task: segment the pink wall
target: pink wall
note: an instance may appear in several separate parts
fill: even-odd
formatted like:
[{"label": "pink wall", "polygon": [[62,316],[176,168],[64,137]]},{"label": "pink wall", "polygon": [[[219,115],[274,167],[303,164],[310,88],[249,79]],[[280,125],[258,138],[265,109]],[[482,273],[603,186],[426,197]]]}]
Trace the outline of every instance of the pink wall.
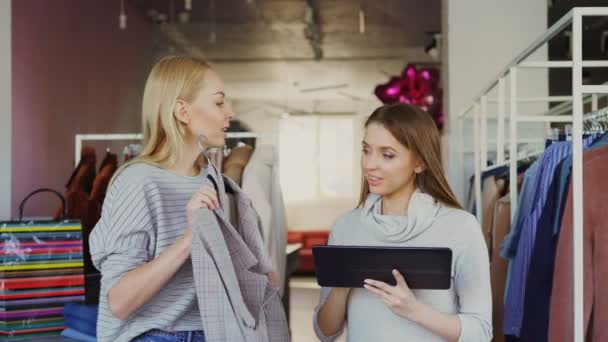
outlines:
[{"label": "pink wall", "polygon": [[[20,202],[30,191],[42,187],[49,187],[64,192],[65,184],[73,169],[74,149],[74,134],[81,133],[138,132],[140,125],[139,109],[143,83],[142,79],[149,65],[146,59],[153,29],[133,8],[127,7],[129,29],[122,31],[118,28],[119,1],[101,0],[19,0],[12,2],[12,101],[13,105],[12,130],[12,208],[15,216]],[[29,202],[25,213],[30,216],[49,216],[58,205],[51,197],[43,197]],[[98,160],[102,158],[103,151],[98,151]]]}]

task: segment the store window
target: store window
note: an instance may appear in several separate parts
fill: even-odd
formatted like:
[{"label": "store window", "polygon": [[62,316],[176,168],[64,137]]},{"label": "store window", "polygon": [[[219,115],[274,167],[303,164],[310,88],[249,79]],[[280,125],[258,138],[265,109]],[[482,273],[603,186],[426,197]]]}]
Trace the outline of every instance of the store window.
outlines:
[{"label": "store window", "polygon": [[280,180],[286,201],[304,201],[327,198],[351,198],[355,196],[354,171],[354,117],[315,115],[317,116],[292,116],[281,120],[279,130]]}]

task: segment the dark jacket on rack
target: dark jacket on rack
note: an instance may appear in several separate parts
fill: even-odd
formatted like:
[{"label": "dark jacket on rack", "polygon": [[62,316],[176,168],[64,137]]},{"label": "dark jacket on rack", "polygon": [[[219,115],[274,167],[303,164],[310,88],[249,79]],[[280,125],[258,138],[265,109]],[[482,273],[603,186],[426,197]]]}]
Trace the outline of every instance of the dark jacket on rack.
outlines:
[{"label": "dark jacket on rack", "polygon": [[105,198],[108,186],[111,179],[116,171],[118,167],[118,162],[117,155],[109,153],[105,160],[103,165],[100,169],[98,174],[95,179],[89,198],[91,201],[95,201],[101,206]]},{"label": "dark jacket on rack", "polygon": [[495,206],[503,191],[504,191],[505,183],[504,179],[497,179],[493,176],[489,176],[483,181],[482,200],[483,215],[482,216],[482,224],[481,224],[484,237],[490,256],[492,252],[491,240],[492,238],[492,228],[494,221]]},{"label": "dark jacket on rack", "polygon": [[[595,342],[608,341],[608,280],[608,222],[606,215],[608,207],[608,147],[602,147],[584,153],[583,183],[584,187],[584,201],[583,216],[584,220],[583,241],[584,264],[583,268],[584,276],[584,327],[586,340]],[[573,196],[571,186],[566,204],[556,253],[551,302],[549,330],[549,342],[573,341],[573,240]]]},{"label": "dark jacket on rack", "polygon": [[[65,218],[72,219],[80,219],[84,222],[88,212],[88,208],[86,204],[95,176],[95,159],[87,158],[82,160],[74,171],[68,182],[68,187],[65,196],[67,209]],[[60,206],[56,211],[54,219],[58,219],[64,211],[64,207]]]},{"label": "dark jacket on rack", "polygon": [[242,185],[242,179],[244,170],[248,163],[250,159],[254,149],[250,146],[246,145],[244,146],[238,146],[233,149],[225,160],[222,166],[223,168],[223,173],[230,178],[236,183],[240,186]]},{"label": "dark jacket on rack", "polygon": [[560,183],[562,179],[562,172],[567,172],[561,167],[565,160],[556,168],[553,181],[549,189],[546,202],[538,226],[528,273],[534,276],[528,277],[524,302],[524,310],[521,334],[521,341],[547,341],[548,336],[549,314],[551,295],[553,284],[553,277],[556,246],[557,248],[558,235],[554,234],[553,227],[557,219],[561,220],[562,213],[555,214],[564,205],[559,202],[565,201],[566,196],[560,196]]},{"label": "dark jacket on rack", "polygon": [[500,342],[504,341],[504,336],[502,333],[504,306],[504,299],[508,262],[500,256],[500,247],[502,242],[510,230],[511,225],[511,221],[510,217],[511,213],[510,197],[507,195],[498,200],[495,204],[492,227],[490,231],[490,269],[492,292],[492,303],[493,313],[492,317],[493,329],[495,332],[493,339],[494,342]]},{"label": "dark jacket on rack", "polygon": [[66,190],[71,191],[80,190],[88,193],[91,191],[95,176],[96,154],[93,148],[84,146],[81,150],[81,159],[77,166],[72,173],[66,185]]},{"label": "dark jacket on rack", "polygon": [[[86,300],[87,304],[97,304],[99,299],[98,295],[100,286],[99,282],[99,278],[94,275],[98,273],[93,264],[90,255],[89,240],[89,236],[93,228],[100,218],[103,203],[109,183],[118,166],[118,160],[116,154],[107,153],[103,161],[98,174],[95,176],[95,150],[89,147],[83,147],[82,158],[79,164],[75,169],[68,182],[68,188],[65,194],[67,210],[65,219],[77,219],[81,221],[82,230],[84,269],[87,276],[86,285]],[[59,219],[64,209],[62,205],[56,212],[55,218]]]}]

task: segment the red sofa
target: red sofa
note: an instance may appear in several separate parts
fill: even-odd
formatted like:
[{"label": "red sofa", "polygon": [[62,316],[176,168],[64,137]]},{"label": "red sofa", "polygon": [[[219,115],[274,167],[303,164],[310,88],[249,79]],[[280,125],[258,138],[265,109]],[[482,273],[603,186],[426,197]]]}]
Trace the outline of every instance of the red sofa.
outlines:
[{"label": "red sofa", "polygon": [[299,253],[298,267],[294,273],[314,273],[315,271],[314,260],[312,254],[312,247],[316,245],[327,245],[329,234],[329,230],[303,230],[305,231],[290,230],[288,233],[288,243],[302,243],[302,248]]}]

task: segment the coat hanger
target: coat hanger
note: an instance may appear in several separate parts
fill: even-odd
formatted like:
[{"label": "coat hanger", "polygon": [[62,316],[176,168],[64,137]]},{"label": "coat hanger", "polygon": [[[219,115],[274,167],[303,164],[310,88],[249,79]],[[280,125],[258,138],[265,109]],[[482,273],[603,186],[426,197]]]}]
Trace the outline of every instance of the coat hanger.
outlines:
[{"label": "coat hanger", "polygon": [[601,132],[606,132],[608,129],[608,108],[604,108],[589,114],[584,115],[583,125],[584,133],[591,134]]}]

